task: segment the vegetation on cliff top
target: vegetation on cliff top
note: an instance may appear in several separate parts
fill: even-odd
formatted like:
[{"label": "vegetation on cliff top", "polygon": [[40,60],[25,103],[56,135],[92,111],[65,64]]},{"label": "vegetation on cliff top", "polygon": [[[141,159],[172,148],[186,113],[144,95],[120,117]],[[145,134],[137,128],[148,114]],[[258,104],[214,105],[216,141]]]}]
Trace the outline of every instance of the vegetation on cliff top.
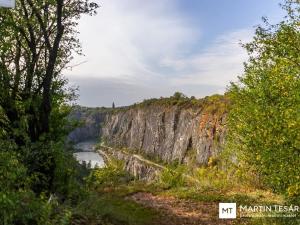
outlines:
[{"label": "vegetation on cliff top", "polygon": [[94,115],[98,113],[111,113],[113,114],[133,109],[149,109],[152,107],[164,107],[167,109],[171,107],[176,107],[180,109],[189,109],[202,111],[203,113],[214,114],[221,116],[229,112],[230,104],[230,97],[226,92],[224,95],[214,94],[216,95],[207,96],[203,98],[195,98],[194,96],[188,97],[182,93],[176,91],[172,96],[168,97],[164,97],[147,99],[139,103],[134,104],[129,106],[117,107],[113,108],[103,107],[86,107],[77,105],[72,107],[71,120],[73,115],[77,113],[75,112],[79,112],[87,116]]},{"label": "vegetation on cliff top", "polygon": [[207,97],[197,99],[194,96],[188,97],[182,93],[178,92],[175,92],[173,96],[167,97],[156,98],[148,99],[144,100],[143,102],[134,104],[128,108],[142,108],[152,106],[160,106],[169,107],[176,106],[180,108],[184,108],[186,109],[188,108],[199,109],[203,110],[208,113],[212,113],[213,114],[217,112],[221,114],[227,112],[227,111],[229,104],[229,99],[227,95],[221,95],[217,94],[210,96],[205,96]]}]

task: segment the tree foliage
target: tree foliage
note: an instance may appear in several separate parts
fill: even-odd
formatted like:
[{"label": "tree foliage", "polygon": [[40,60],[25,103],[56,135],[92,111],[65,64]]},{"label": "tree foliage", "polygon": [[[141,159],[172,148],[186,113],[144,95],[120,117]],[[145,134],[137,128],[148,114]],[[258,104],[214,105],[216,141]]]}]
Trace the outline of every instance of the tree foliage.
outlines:
[{"label": "tree foliage", "polygon": [[238,158],[239,166],[245,166],[250,171],[254,171],[262,183],[270,187],[276,191],[286,193],[291,197],[295,197],[300,195],[300,104],[300,5],[299,1],[286,1],[283,7],[287,12],[287,16],[285,20],[276,25],[271,25],[264,18],[265,26],[257,27],[253,42],[244,45],[249,54],[249,60],[245,65],[245,72],[243,76],[239,78],[239,82],[231,85],[230,90],[231,99],[233,103],[229,118],[229,130],[227,147],[237,154]]},{"label": "tree foliage", "polygon": [[[0,9],[0,103],[12,125],[10,133],[21,141],[24,141],[24,136],[28,134],[30,141],[37,141],[42,134],[51,132],[51,118],[53,109],[61,107],[73,94],[66,91],[66,80],[62,75],[62,70],[65,68],[72,58],[73,53],[81,53],[80,44],[78,38],[76,37],[77,31],[78,20],[82,14],[94,14],[98,4],[91,3],[87,0],[54,0],[56,1],[44,0],[40,1],[34,0],[18,0],[16,10],[4,9]],[[15,131],[21,129],[24,133]]]},{"label": "tree foliage", "polygon": [[74,91],[66,88],[67,81],[62,74],[75,53],[81,54],[81,48],[77,35],[77,29],[78,21],[83,14],[94,14],[98,5],[88,0],[17,0],[15,9],[8,9],[0,8],[0,204],[0,223],[5,225],[14,224],[66,224],[64,221],[70,217],[69,213],[59,209],[59,204],[50,198],[53,194],[59,196],[59,202],[66,198],[71,200],[78,198],[80,189],[76,183],[77,171],[75,161],[65,148],[64,140],[67,117],[70,110],[68,104],[75,96]]}]

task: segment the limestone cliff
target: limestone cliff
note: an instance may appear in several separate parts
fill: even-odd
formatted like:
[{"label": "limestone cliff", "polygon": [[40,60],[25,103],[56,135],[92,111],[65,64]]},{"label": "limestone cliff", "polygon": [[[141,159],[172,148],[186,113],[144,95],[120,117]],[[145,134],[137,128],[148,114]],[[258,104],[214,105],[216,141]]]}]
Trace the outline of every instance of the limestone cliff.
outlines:
[{"label": "limestone cliff", "polygon": [[156,180],[159,178],[159,174],[160,174],[162,170],[166,169],[166,168],[160,165],[156,164],[137,155],[128,153],[125,152],[120,149],[113,148],[107,147],[101,147],[101,149],[98,149],[99,154],[103,156],[108,162],[112,159],[116,159],[121,161],[124,162],[124,169],[130,173],[132,175],[139,180],[151,181]]},{"label": "limestone cliff", "polygon": [[92,108],[76,106],[72,111],[69,117],[70,120],[79,122],[78,128],[71,132],[68,137],[69,141],[76,143],[83,141],[85,141],[91,139],[96,139],[101,136],[101,128],[102,124],[106,118],[107,112],[110,110],[103,108]]},{"label": "limestone cliff", "polygon": [[87,115],[87,113],[80,115],[84,115],[85,126],[74,131],[70,136],[73,137],[83,137],[95,135],[102,138],[108,146],[125,147],[140,152],[141,154],[168,162],[177,161],[181,163],[188,163],[192,161],[201,164],[206,164],[211,156],[216,156],[222,149],[225,134],[226,106],[227,102],[222,96],[215,99],[202,102],[202,104],[162,104],[159,99],[153,104],[146,104],[134,106],[116,110],[96,111],[95,109],[93,114]]}]

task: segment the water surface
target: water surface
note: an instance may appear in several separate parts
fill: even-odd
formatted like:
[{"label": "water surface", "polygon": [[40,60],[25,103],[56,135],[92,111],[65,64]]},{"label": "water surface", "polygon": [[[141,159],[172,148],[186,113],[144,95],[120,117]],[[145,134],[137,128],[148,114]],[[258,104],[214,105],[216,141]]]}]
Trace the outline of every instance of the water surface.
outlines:
[{"label": "water surface", "polygon": [[103,160],[102,156],[95,152],[95,146],[97,142],[95,140],[91,140],[89,141],[81,142],[77,144],[74,146],[75,148],[78,152],[77,152],[73,154],[77,160],[80,164],[90,164],[91,168],[97,168],[95,167],[101,168],[105,166],[104,160]]}]

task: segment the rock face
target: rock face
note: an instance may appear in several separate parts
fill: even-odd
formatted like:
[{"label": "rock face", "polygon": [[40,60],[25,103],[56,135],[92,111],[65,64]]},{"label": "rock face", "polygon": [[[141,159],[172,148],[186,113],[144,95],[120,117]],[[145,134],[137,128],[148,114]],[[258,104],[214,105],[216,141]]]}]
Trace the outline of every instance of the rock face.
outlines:
[{"label": "rock face", "polygon": [[121,150],[113,149],[115,150],[109,149],[102,149],[100,153],[101,154],[109,160],[111,158],[119,160],[123,162],[124,162],[124,169],[130,173],[132,175],[139,180],[151,181],[159,179],[159,175],[164,168],[162,166],[156,165],[133,154],[129,154]]},{"label": "rock face", "polygon": [[68,119],[78,121],[83,124],[77,128],[68,135],[68,140],[74,143],[76,143],[88,140],[95,139],[99,138],[101,135],[101,127],[106,118],[107,112],[106,110],[99,108],[100,109],[95,108],[95,109],[85,107],[79,107],[75,107]]},{"label": "rock face", "polygon": [[185,109],[181,109],[177,107],[150,106],[148,107],[131,109],[112,114],[107,114],[105,120],[101,129],[102,137],[108,145],[120,147],[126,147],[132,149],[138,150],[149,156],[155,157],[167,162],[177,161],[181,163],[187,162],[193,160],[200,164],[206,164],[210,156],[216,156],[221,150],[221,145],[223,144],[225,131],[224,127],[226,114],[220,115],[208,113],[200,109],[195,109],[189,108]]},{"label": "rock face", "polygon": [[131,107],[118,110],[94,110],[93,113],[85,111],[80,111],[73,114],[79,119],[83,119],[85,125],[77,129],[69,135],[70,140],[76,141],[84,139],[88,137],[100,137],[107,145],[117,147],[125,147],[139,152],[143,154],[169,163],[176,161],[180,163],[188,163],[207,164],[209,158],[218,155],[222,149],[222,145],[224,142],[226,113],[215,110],[208,110],[211,105],[203,107],[183,107],[154,104],[141,107]]}]

